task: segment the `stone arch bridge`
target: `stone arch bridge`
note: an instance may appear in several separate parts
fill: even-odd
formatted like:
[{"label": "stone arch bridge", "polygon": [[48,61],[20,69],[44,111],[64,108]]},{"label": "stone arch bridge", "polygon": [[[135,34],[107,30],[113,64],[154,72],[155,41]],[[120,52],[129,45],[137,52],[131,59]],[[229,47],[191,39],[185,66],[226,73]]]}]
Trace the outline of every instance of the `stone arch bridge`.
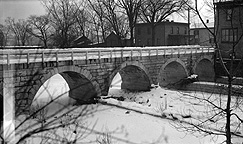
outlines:
[{"label": "stone arch bridge", "polygon": [[68,84],[70,89],[69,96],[82,102],[87,102],[94,97],[103,95],[107,95],[111,83],[114,77],[118,72],[121,76],[122,80],[121,88],[136,91],[145,91],[150,89],[151,84],[158,84],[161,86],[166,86],[175,83],[184,78],[192,74],[196,74],[199,75],[199,80],[204,81],[214,81],[214,63],[213,59],[214,53],[214,48],[210,47],[194,46],[174,46],[172,47],[137,47],[115,48],[59,49],[44,49],[14,50],[2,50],[0,54],[1,61],[0,62],[0,94],[4,97],[4,101],[13,104],[13,109],[15,109],[15,116],[23,112],[27,112],[37,92],[44,82],[54,75],[59,74],[65,79]]}]

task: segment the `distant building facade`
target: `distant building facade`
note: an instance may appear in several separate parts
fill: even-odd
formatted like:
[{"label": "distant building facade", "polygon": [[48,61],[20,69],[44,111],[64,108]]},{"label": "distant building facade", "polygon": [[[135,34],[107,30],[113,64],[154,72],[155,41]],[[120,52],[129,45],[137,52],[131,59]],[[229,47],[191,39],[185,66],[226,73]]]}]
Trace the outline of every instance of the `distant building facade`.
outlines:
[{"label": "distant building facade", "polygon": [[205,24],[206,24],[207,28],[201,23],[193,24],[191,25],[190,32],[191,37],[190,42],[190,44],[197,45],[207,46],[211,46],[214,45],[214,38],[212,34],[211,35],[210,31],[214,33],[214,24],[212,21],[210,24],[208,20]]},{"label": "distant building facade", "polygon": [[236,58],[241,58],[243,54],[243,38],[240,37],[243,35],[243,30],[242,26],[243,20],[243,1],[241,0],[232,0],[228,1],[224,0],[226,1],[220,1],[216,3],[215,2],[216,10],[216,14],[215,18],[216,26],[216,30],[218,30],[217,37],[217,41],[223,57],[228,58],[229,58],[232,52],[231,51],[233,45],[237,45],[235,47],[235,54]]},{"label": "distant building facade", "polygon": [[[241,0],[226,0],[222,1],[219,1],[215,3],[216,11],[215,22],[215,26],[217,33],[217,40],[219,48],[225,64],[228,69],[232,66],[230,61],[233,55],[234,60],[233,65],[233,69],[235,76],[243,77],[243,64],[240,62],[243,56],[243,30],[242,26],[243,22],[243,1]],[[216,55],[217,60],[215,64],[216,74],[217,75],[227,75],[226,73],[221,66],[219,61],[218,60],[219,56],[217,52]],[[233,51],[233,46],[234,48],[234,54]]]},{"label": "distant building facade", "polygon": [[119,39],[119,37],[113,32],[112,32],[106,37],[104,46],[111,47],[120,47],[131,46],[131,43],[129,39],[124,39],[126,38]]},{"label": "distant building facade", "polygon": [[[182,23],[170,21],[163,21],[165,22],[158,23],[155,28],[155,46],[165,46],[180,45],[184,45],[188,44],[188,23]],[[135,45],[138,46],[151,46],[152,44],[152,29],[150,24],[148,23],[137,23],[135,27]]]},{"label": "distant building facade", "polygon": [[72,47],[76,47],[81,48],[82,47],[86,47],[90,45],[92,43],[90,39],[89,40],[86,36],[82,35],[84,36],[81,36],[75,39],[72,43]]}]

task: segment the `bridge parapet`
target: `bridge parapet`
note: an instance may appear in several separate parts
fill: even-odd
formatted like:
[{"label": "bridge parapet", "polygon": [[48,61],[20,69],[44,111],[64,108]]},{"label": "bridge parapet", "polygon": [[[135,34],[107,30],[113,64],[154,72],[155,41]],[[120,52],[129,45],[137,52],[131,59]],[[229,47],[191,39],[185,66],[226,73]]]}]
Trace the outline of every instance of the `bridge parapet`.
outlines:
[{"label": "bridge parapet", "polygon": [[151,56],[168,55],[173,55],[177,54],[178,55],[194,53],[214,53],[214,48],[207,46],[191,45],[186,46],[169,46],[147,47],[133,47],[111,48],[86,48],[56,49],[30,49],[26,50],[22,49],[13,50],[0,50],[0,58],[1,60],[0,64],[6,64],[8,65],[18,63],[25,63],[29,64],[31,63],[42,62],[42,63],[46,62],[53,61],[57,63],[61,61],[71,61],[73,64],[75,60],[87,60],[87,64],[89,59],[95,59],[100,61],[100,59],[108,59],[117,58],[132,57],[130,58],[137,57]]}]

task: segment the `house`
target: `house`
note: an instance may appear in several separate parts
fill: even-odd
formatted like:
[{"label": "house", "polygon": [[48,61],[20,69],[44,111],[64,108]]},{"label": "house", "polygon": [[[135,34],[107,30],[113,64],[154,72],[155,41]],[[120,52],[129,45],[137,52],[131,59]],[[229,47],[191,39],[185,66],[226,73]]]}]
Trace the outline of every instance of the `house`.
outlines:
[{"label": "house", "polygon": [[90,45],[92,43],[90,39],[89,40],[86,36],[82,35],[84,36],[81,36],[75,39],[72,43],[72,47],[80,47],[78,48],[82,47],[86,47]]},{"label": "house", "polygon": [[229,58],[232,54],[232,50],[234,44],[235,46],[235,52],[234,54],[236,58],[237,59],[241,58],[243,54],[243,38],[241,38],[243,35],[243,30],[242,26],[243,20],[243,1],[241,0],[223,0],[225,1],[220,1],[215,3],[216,9],[215,24],[217,32],[218,30],[217,36],[217,40],[219,47],[220,50],[224,58]]},{"label": "house", "polygon": [[[183,23],[171,21],[165,21],[158,23],[155,27],[155,40],[154,45],[158,46],[175,45],[184,45],[188,44],[188,23]],[[152,45],[152,31],[151,24],[147,23],[139,23],[135,25],[135,45],[138,46],[148,46]]]},{"label": "house", "polygon": [[113,32],[112,32],[106,37],[105,42],[105,46],[110,47],[119,47],[130,46],[131,44],[129,39],[127,39],[123,38],[119,39],[118,35]]},{"label": "house", "polygon": [[105,41],[105,45],[108,46],[114,47],[117,46],[121,46],[121,42],[119,41],[119,37],[113,32],[112,32],[106,37]]},{"label": "house", "polygon": [[207,20],[205,24],[206,26],[206,27],[201,23],[196,23],[191,25],[190,31],[192,38],[191,36],[190,44],[197,45],[207,46],[211,46],[214,45],[214,38],[212,34],[211,35],[210,31],[213,32],[214,32],[214,22],[209,22],[209,20]]},{"label": "house", "polygon": [[[219,1],[215,3],[214,2],[216,9],[215,24],[215,28],[217,31],[217,36],[216,40],[217,40],[219,51],[220,51],[223,58],[223,61],[228,69],[230,69],[232,63],[231,62],[231,58],[234,58],[233,67],[233,69],[235,76],[239,76],[242,77],[243,75],[243,64],[240,62],[242,58],[243,54],[243,30],[242,26],[243,20],[243,1],[241,0],[226,0],[222,1]],[[217,58],[215,63],[216,75],[227,75],[221,66],[219,61],[219,53],[216,53],[216,58]]]}]

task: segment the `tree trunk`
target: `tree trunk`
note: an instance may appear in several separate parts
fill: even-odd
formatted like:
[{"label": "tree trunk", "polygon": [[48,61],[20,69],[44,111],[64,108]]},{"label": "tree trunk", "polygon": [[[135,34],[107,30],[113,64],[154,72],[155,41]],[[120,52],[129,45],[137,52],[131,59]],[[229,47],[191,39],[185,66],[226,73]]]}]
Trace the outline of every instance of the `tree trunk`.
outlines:
[{"label": "tree trunk", "polygon": [[230,75],[228,78],[228,94],[226,112],[226,144],[231,144],[231,136],[230,123],[231,111],[230,106],[231,100],[232,84],[232,78]]},{"label": "tree trunk", "polygon": [[47,41],[46,40],[42,41],[44,42],[44,48],[47,48]]},{"label": "tree trunk", "polygon": [[134,46],[134,41],[133,43],[134,37],[134,30],[133,32],[134,28],[133,26],[130,26],[130,35],[131,33],[130,40],[130,46]]},{"label": "tree trunk", "polygon": [[97,28],[96,32],[97,36],[97,42],[99,45],[99,30]]},{"label": "tree trunk", "polygon": [[232,87],[233,73],[233,69],[234,53],[234,49],[233,47],[233,51],[231,55],[230,68],[228,78],[228,91],[227,102],[227,106],[225,112],[226,110],[226,144],[231,144],[231,132],[230,128],[231,112],[231,103]]}]

